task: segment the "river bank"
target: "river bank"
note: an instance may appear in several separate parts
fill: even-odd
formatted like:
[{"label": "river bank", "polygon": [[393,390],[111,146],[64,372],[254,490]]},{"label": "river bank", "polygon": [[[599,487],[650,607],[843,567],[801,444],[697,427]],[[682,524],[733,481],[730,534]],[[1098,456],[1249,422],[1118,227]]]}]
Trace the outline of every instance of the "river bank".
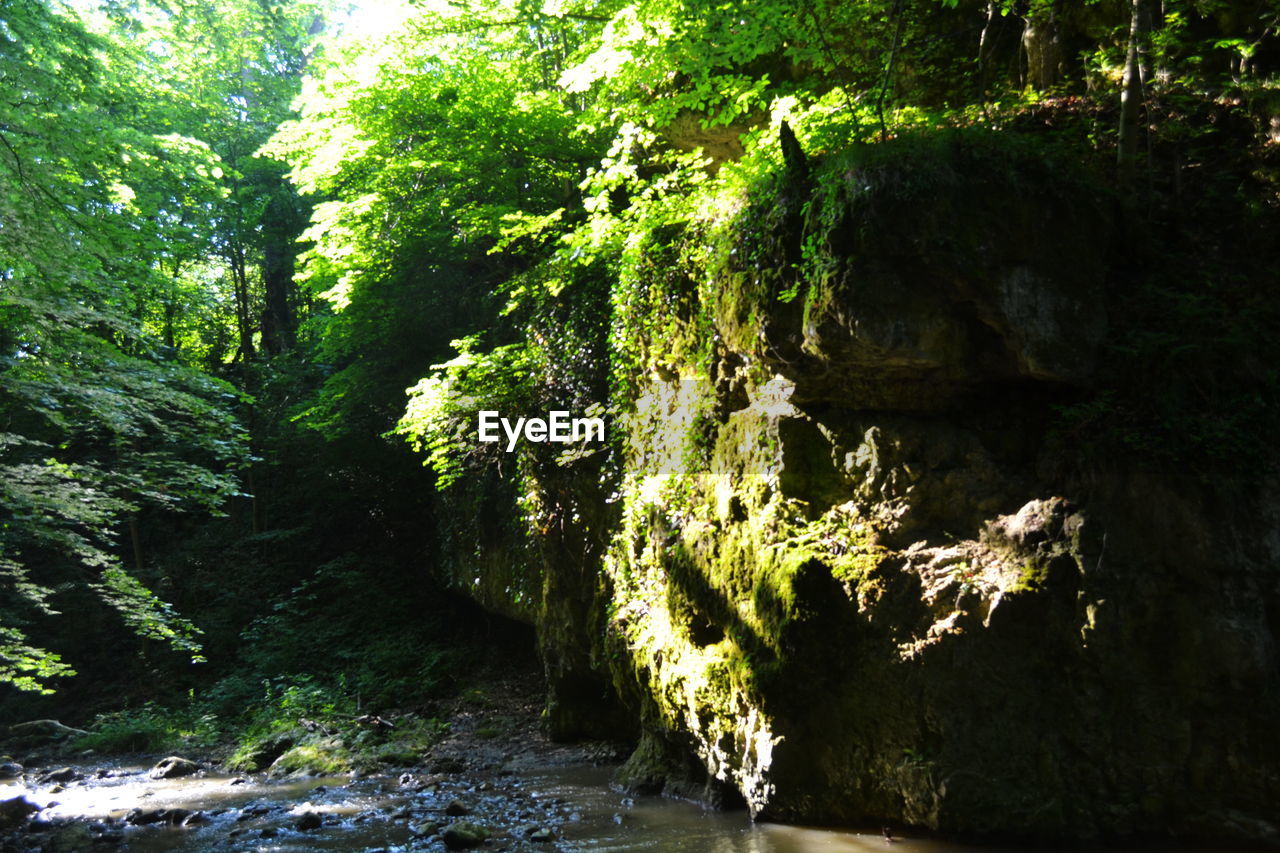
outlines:
[{"label": "river bank", "polygon": [[[339,774],[292,771],[277,760],[257,773],[236,772],[232,749],[188,750],[178,763],[158,755],[100,756],[89,751],[70,755],[58,741],[24,750],[7,747],[8,779],[0,780],[0,801],[9,804],[0,820],[4,851],[56,851],[62,853],[121,845],[125,850],[298,849],[463,849],[486,842],[504,850],[549,849],[576,813],[562,798],[539,795],[539,773],[593,772],[603,786],[626,751],[625,745],[595,742],[567,745],[550,743],[540,728],[541,686],[536,674],[521,672],[486,681],[436,708],[441,735],[427,751],[404,762]],[[388,730],[417,723],[419,713],[372,717],[371,726]]]}]

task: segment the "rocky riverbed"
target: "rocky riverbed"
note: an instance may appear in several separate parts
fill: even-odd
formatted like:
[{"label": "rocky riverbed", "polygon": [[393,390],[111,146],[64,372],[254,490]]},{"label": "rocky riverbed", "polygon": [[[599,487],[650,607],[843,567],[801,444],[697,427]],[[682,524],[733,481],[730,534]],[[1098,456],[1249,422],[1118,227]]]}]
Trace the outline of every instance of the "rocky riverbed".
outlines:
[{"label": "rocky riverbed", "polygon": [[[257,774],[231,773],[217,754],[102,758],[92,755],[60,756],[56,743],[33,749],[28,756],[0,755],[0,833],[4,853],[63,853],[119,847],[130,850],[410,850],[487,848],[512,851],[554,849],[566,836],[566,825],[583,822],[582,812],[555,791],[557,774],[586,772],[605,792],[611,769],[626,752],[622,745],[599,743],[560,745],[549,743],[538,726],[539,692],[536,680],[519,676],[463,695],[441,711],[447,719],[444,736],[412,765],[341,775],[282,774],[276,767]],[[620,809],[634,801],[611,792]]]},{"label": "rocky riverbed", "polygon": [[[6,827],[2,850],[64,853],[117,846],[134,851],[183,850],[310,850],[314,849],[389,850],[469,849],[483,845],[499,851],[555,850],[570,825],[584,819],[579,808],[557,793],[554,774],[502,770],[446,774],[407,770],[365,778],[321,777],[275,780],[262,776],[230,776],[209,767],[183,777],[157,778],[157,771],[127,763],[95,767],[71,764],[6,787],[21,794],[5,798]],[[619,796],[620,810],[633,802]]]},{"label": "rocky riverbed", "polygon": [[475,849],[511,853],[553,851],[607,853],[854,853],[974,853],[978,849],[907,837],[892,827],[890,842],[878,826],[859,833],[751,822],[744,811],[715,811],[691,802],[629,794],[611,784],[627,745],[593,742],[566,746],[548,742],[539,723],[540,687],[535,677],[486,686],[484,698],[472,693],[439,710],[448,724],[446,734],[413,766],[388,767],[372,774],[317,775],[229,772],[217,754],[131,757],[67,756],[50,747],[0,757],[0,853],[300,853],[313,850],[340,853],[412,853]]}]

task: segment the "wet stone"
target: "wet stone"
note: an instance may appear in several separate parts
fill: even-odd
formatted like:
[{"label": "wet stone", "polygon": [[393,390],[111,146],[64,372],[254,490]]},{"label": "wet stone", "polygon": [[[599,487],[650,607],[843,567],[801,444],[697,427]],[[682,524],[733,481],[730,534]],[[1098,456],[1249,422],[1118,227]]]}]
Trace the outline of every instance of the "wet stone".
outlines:
[{"label": "wet stone", "polygon": [[445,756],[436,760],[432,766],[432,772],[438,774],[455,774],[463,772],[466,768],[465,762],[459,758],[452,756]]},{"label": "wet stone", "polygon": [[149,774],[152,779],[171,779],[195,774],[200,770],[199,765],[188,759],[176,756],[170,756],[163,759],[152,768]]},{"label": "wet stone", "polygon": [[42,846],[49,853],[72,853],[89,848],[93,844],[94,838],[88,826],[81,824],[72,824],[58,829],[49,840]]},{"label": "wet stone", "polygon": [[0,829],[6,829],[19,825],[30,815],[39,811],[40,807],[28,800],[24,795],[0,801]]},{"label": "wet stone", "polygon": [[453,799],[445,806],[445,813],[450,816],[463,816],[469,814],[471,810],[465,803],[458,799]]},{"label": "wet stone", "polygon": [[428,837],[439,833],[439,824],[435,821],[428,820],[416,824],[411,827],[411,831],[417,836]]},{"label": "wet stone", "polygon": [[308,811],[299,816],[294,826],[300,831],[310,831],[320,828],[323,824],[321,817],[313,811]]},{"label": "wet stone", "polygon": [[40,784],[61,783],[68,783],[84,777],[71,767],[63,767],[44,774],[38,780]]},{"label": "wet stone", "polygon": [[468,849],[481,846],[489,835],[488,829],[479,824],[468,821],[458,821],[445,828],[443,834],[443,840],[447,849]]},{"label": "wet stone", "polygon": [[162,809],[155,809],[147,810],[136,807],[125,816],[126,823],[133,825],[148,825],[162,823],[173,825],[183,825],[193,814],[190,810],[182,808]]}]

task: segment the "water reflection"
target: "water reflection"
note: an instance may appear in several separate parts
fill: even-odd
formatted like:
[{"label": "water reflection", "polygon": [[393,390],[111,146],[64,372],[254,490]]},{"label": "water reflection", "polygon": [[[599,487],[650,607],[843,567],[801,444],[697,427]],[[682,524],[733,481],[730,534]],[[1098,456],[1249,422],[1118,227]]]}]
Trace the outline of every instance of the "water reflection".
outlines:
[{"label": "water reflection", "polygon": [[[847,853],[853,851],[883,853],[891,847],[895,853],[924,853],[940,846],[931,842],[901,841],[889,844],[882,836],[769,824],[752,824],[744,812],[710,812],[695,804],[652,798],[628,799],[608,789],[609,769],[570,768],[534,776],[531,780],[544,796],[563,798],[574,805],[579,819],[565,824],[563,850],[604,852],[667,851],[674,853]],[[946,853],[959,853],[963,848],[946,844]]]}]

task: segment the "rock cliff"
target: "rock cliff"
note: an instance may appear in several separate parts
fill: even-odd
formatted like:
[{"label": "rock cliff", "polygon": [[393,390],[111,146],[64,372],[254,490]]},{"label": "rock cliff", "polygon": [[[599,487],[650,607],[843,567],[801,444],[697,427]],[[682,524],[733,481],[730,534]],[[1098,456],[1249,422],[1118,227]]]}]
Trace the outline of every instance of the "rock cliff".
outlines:
[{"label": "rock cliff", "polygon": [[538,624],[551,681],[550,724],[562,736],[639,726],[640,745],[621,777],[634,788],[746,804],[757,817],[787,821],[908,825],[958,836],[1054,839],[1171,836],[1280,842],[1277,632],[1280,628],[1280,500],[1266,459],[1245,475],[1222,477],[1079,446],[1062,413],[1098,396],[1097,377],[1122,330],[1113,317],[1131,281],[1124,215],[1103,190],[1041,157],[1002,155],[962,139],[922,148],[885,145],[878,154],[824,158],[811,181],[777,174],[729,201],[721,218],[654,244],[654,261],[680,308],[642,348],[616,429],[614,477],[542,478],[540,487],[574,503],[573,522],[535,535],[543,593],[529,615]]}]

